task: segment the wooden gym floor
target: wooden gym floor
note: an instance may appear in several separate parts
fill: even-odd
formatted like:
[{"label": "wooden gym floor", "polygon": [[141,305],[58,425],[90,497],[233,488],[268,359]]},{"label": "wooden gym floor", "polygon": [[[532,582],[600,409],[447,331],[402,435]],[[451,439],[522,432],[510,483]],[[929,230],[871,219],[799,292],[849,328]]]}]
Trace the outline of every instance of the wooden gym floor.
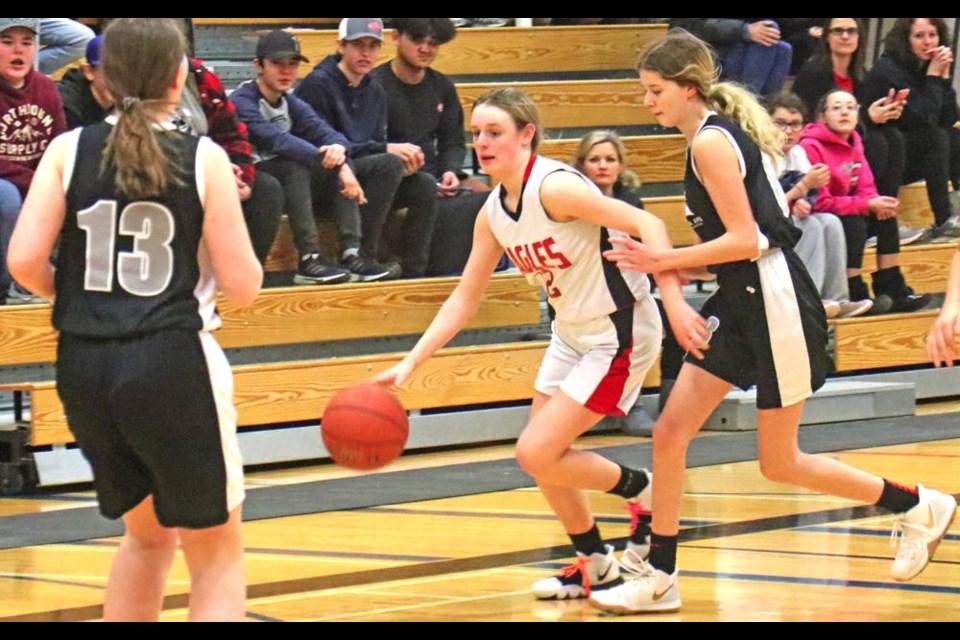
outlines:
[{"label": "wooden gym floor", "polygon": [[[249,588],[248,619],[252,621],[602,621],[632,620],[599,616],[583,603],[536,603],[528,593],[529,584],[560,569],[569,559],[568,541],[535,488],[513,490],[259,520],[245,524]],[[903,586],[888,578],[893,551],[888,542],[892,520],[853,503],[766,482],[753,461],[706,465],[689,472],[684,514],[685,535],[680,554],[684,610],[652,620],[701,621],[753,620],[772,621],[943,621],[960,619],[960,526],[955,526],[927,571],[914,582]],[[119,540],[107,538],[43,546],[24,546],[0,551],[0,620],[95,620],[100,617],[105,579]],[[960,494],[960,439],[946,440],[842,451],[829,454],[867,470],[902,481],[915,481]],[[478,468],[510,460],[512,449],[506,446],[408,457],[372,480],[388,485],[396,472]],[[45,516],[51,523],[94,506],[91,493],[0,500],[0,521]],[[330,486],[353,475],[334,466],[256,473],[247,477],[251,493],[311,483]],[[591,497],[604,533],[610,540],[626,536],[629,522],[620,500],[598,494]],[[179,559],[171,575],[164,620],[184,621],[188,574]],[[606,448],[636,444],[638,440],[609,435],[586,438],[581,447]]]}]

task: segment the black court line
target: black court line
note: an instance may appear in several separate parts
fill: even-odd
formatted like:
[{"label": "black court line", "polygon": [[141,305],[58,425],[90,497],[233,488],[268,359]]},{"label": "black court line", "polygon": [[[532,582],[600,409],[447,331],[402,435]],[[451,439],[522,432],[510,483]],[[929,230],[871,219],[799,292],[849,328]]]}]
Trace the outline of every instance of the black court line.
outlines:
[{"label": "black court line", "polygon": [[[251,490],[244,508],[244,521],[256,521],[340,511],[347,511],[508,491],[536,486],[512,459],[365,476]],[[952,416],[911,417],[806,427],[800,431],[801,447],[811,453],[821,453],[960,438],[960,422]],[[122,524],[105,520],[94,507],[0,518],[0,550],[55,544],[63,544],[122,535]],[[688,453],[688,468],[696,468],[757,460],[756,434],[748,432],[726,434],[694,440]],[[644,444],[595,449],[598,453],[627,466],[643,467],[652,464],[652,445]]]},{"label": "black court line", "polygon": [[[569,558],[574,555],[574,547],[567,545],[427,563],[346,573],[252,585],[248,586],[248,600],[276,597],[355,587],[510,567],[538,564]],[[771,532],[877,516],[877,510],[872,507],[853,507],[796,515],[792,515],[701,527],[680,531],[680,543],[684,543]],[[5,617],[0,618],[0,622],[74,622],[98,619],[104,614],[102,606],[94,605]],[[188,594],[165,597],[163,611],[187,608]],[[615,545],[626,544],[627,538],[608,541]]]}]

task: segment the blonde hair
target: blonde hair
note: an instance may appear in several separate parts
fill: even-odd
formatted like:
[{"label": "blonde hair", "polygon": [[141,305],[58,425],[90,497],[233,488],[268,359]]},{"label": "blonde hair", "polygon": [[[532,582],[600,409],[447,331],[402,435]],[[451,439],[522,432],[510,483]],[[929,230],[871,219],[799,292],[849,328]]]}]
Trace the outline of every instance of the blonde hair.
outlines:
[{"label": "blonde hair", "polygon": [[770,116],[749,90],[737,84],[719,81],[719,73],[712,50],[706,43],[682,29],[673,29],[665,36],[652,42],[642,51],[638,65],[638,71],[651,71],[683,86],[695,88],[708,107],[734,122],[757,144],[761,151],[775,158],[782,156],[784,134],[774,125]]},{"label": "blonde hair", "polygon": [[641,182],[637,174],[630,170],[627,164],[627,155],[625,146],[617,133],[611,130],[596,130],[587,134],[579,142],[572,163],[577,170],[584,173],[586,160],[593,148],[601,144],[610,143],[616,150],[621,168],[621,172],[616,183],[627,189],[636,189],[641,186]]},{"label": "blonde hair", "polygon": [[114,100],[118,120],[111,133],[103,160],[103,169],[112,165],[116,167],[116,187],[120,193],[133,198],[155,197],[162,194],[170,183],[178,181],[156,129],[156,120],[163,116],[169,108],[166,96],[185,60],[186,46],[185,39],[177,23],[170,19],[118,18],[104,32],[102,63],[107,86]]},{"label": "blonde hair", "polygon": [[535,134],[531,146],[532,152],[536,153],[542,141],[542,135],[539,109],[530,97],[521,89],[510,87],[499,87],[486,92],[477,99],[473,106],[474,111],[479,106],[489,105],[500,109],[510,115],[519,131],[529,124],[535,125]]}]

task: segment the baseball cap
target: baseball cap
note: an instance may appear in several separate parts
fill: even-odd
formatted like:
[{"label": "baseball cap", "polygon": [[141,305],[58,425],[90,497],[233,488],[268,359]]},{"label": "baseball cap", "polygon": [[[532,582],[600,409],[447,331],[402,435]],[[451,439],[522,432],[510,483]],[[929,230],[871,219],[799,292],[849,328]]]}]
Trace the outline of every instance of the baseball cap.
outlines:
[{"label": "baseball cap", "polygon": [[101,55],[103,39],[103,35],[101,34],[92,39],[87,45],[86,50],[86,59],[88,64],[92,66],[99,66],[101,62]]},{"label": "baseball cap", "polygon": [[367,37],[371,37],[382,42],[384,27],[382,18],[344,18],[341,22],[339,28],[339,41],[351,41]]},{"label": "baseball cap", "polygon": [[260,38],[257,44],[256,57],[268,59],[272,61],[293,58],[308,63],[309,59],[302,55],[299,40],[289,32],[281,30],[276,30],[268,33]]},{"label": "baseball cap", "polygon": [[0,33],[12,28],[19,27],[28,29],[36,34],[40,34],[40,18],[0,18]]}]

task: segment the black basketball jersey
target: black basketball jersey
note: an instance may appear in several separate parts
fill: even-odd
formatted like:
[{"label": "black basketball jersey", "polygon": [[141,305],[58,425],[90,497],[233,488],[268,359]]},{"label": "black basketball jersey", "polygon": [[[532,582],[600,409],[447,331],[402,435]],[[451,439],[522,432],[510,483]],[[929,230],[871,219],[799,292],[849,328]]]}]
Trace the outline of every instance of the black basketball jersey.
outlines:
[{"label": "black basketball jersey", "polygon": [[156,198],[132,199],[117,193],[114,168],[101,169],[101,161],[113,123],[109,121],[69,133],[73,152],[68,152],[64,175],[67,206],[56,266],[56,300],[53,316],[54,326],[60,331],[87,338],[114,339],[141,336],[165,329],[208,330],[216,328],[219,322],[214,305],[215,284],[202,241],[205,145],[212,144],[209,139],[191,137],[163,127],[159,132],[177,179],[168,186],[166,193]]},{"label": "black basketball jersey", "polygon": [[[737,152],[744,184],[752,211],[759,230],[759,252],[775,247],[794,248],[803,233],[790,222],[788,206],[771,160],[762,153],[759,148],[740,127],[715,113],[711,113],[700,126],[697,135],[705,129],[710,128],[718,130],[725,134]],[[692,152],[688,150],[685,180],[685,190],[688,222],[703,242],[714,240],[723,235],[726,230],[714,204],[698,173]],[[733,265],[722,265],[711,270],[719,273]]]}]

